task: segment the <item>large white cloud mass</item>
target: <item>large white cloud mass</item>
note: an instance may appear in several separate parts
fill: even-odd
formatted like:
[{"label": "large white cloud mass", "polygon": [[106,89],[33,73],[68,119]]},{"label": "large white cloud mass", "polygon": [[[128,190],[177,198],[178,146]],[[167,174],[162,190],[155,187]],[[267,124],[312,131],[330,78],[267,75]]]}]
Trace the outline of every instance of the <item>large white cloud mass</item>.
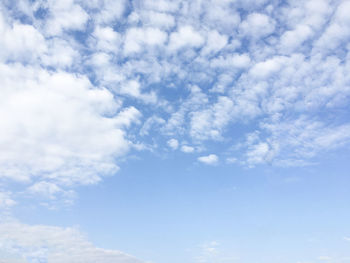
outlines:
[{"label": "large white cloud mass", "polygon": [[16,64],[17,65],[0,65],[0,84],[1,88],[0,109],[0,142],[2,146],[0,150],[0,176],[19,181],[29,181],[35,178],[54,181],[64,185],[81,184],[90,184],[98,181],[103,174],[113,174],[118,168],[113,160],[127,151],[129,146],[122,129],[124,125],[121,121],[121,114],[116,114],[120,106],[114,99],[112,94],[105,89],[99,89],[93,88],[89,81],[84,77],[63,72],[55,72],[51,73],[41,69],[31,68]]}]

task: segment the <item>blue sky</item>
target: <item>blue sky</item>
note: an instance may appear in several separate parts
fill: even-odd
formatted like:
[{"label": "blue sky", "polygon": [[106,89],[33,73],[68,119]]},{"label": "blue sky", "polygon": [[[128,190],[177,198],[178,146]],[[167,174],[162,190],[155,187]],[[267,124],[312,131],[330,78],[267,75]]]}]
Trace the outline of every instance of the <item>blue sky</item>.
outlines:
[{"label": "blue sky", "polygon": [[0,5],[0,262],[13,263],[243,263],[328,263],[350,263],[349,161],[350,131],[349,107],[350,85],[350,0],[271,1],[267,0],[208,0],[204,1],[154,0],[55,0],[4,0]]}]

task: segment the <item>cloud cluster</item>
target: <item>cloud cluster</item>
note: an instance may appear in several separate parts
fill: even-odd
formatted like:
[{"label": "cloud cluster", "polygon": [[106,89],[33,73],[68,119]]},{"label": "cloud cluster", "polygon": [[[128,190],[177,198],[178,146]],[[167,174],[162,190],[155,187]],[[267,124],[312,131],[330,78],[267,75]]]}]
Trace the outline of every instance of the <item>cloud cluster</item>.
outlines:
[{"label": "cloud cluster", "polygon": [[[47,195],[62,191],[63,186],[97,183],[103,175],[110,175],[117,171],[116,159],[126,153],[130,147],[126,132],[134,122],[140,127],[127,132],[134,138],[140,137],[146,143],[151,134],[155,133],[166,137],[170,147],[188,153],[204,147],[207,140],[224,141],[241,150],[233,157],[250,166],[266,163],[300,163],[316,156],[318,152],[333,150],[348,144],[346,113],[350,94],[349,61],[347,41],[350,36],[347,26],[349,22],[346,12],[349,8],[349,1],[313,0],[281,3],[264,1],[252,1],[248,4],[244,1],[161,1],[155,5],[152,1],[90,1],[23,1],[21,5],[14,3],[2,4],[0,14],[1,52],[1,126],[0,177],[27,182],[34,181],[30,192],[40,192],[40,184],[55,184]],[[244,134],[236,134],[234,126],[246,130]],[[247,140],[249,133],[256,137],[255,142]],[[124,102],[132,106],[122,107]]]},{"label": "cloud cluster", "polygon": [[[0,56],[2,101],[0,111],[1,117],[1,177],[30,182],[34,177],[37,184],[30,191],[39,191],[41,183],[55,184],[50,193],[61,191],[62,185],[87,184],[98,182],[101,176],[115,173],[118,168],[114,161],[131,147],[126,134],[132,123],[139,124],[138,129],[129,130],[127,134],[146,143],[152,133],[164,136],[170,147],[188,153],[204,148],[207,140],[224,141],[240,151],[233,158],[249,166],[266,163],[300,163],[316,157],[317,153],[346,146],[348,139],[346,116],[350,92],[349,59],[347,41],[350,36],[346,12],[349,8],[349,1],[322,0],[288,1],[284,4],[266,1],[174,1],[161,1],[155,5],[152,1],[89,1],[23,1],[21,5],[14,3],[1,4],[0,31],[2,36]],[[235,127],[246,132],[236,134]],[[250,135],[255,135],[255,140],[249,141]]]}]

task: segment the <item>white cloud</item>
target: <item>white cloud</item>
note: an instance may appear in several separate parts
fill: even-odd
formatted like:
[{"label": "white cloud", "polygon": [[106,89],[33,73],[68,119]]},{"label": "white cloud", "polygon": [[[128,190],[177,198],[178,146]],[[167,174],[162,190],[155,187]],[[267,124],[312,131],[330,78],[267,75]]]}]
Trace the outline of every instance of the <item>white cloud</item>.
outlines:
[{"label": "white cloud", "polygon": [[80,54],[70,43],[65,40],[57,38],[54,38],[46,41],[47,47],[48,47],[47,52],[44,53],[41,58],[44,65],[54,67],[57,69],[65,69],[71,67],[75,63],[81,62]]},{"label": "white cloud", "polygon": [[7,19],[0,8],[0,34],[1,38],[0,45],[0,61],[14,60],[23,61],[31,61],[35,60],[38,56],[42,55],[47,50],[47,46],[45,40],[43,36],[37,29],[30,25],[26,25],[15,22],[12,24],[8,23]]},{"label": "white cloud", "polygon": [[[205,26],[210,28],[215,29],[221,32],[230,34],[235,31],[241,20],[240,15],[237,11],[235,7],[233,7],[231,1],[222,1],[211,0],[202,2],[203,13],[199,12],[199,16],[203,16],[203,22]],[[196,6],[196,3],[194,1],[193,6]]]},{"label": "white cloud", "polygon": [[208,54],[217,52],[224,48],[228,43],[228,37],[219,33],[215,30],[211,30],[213,31],[208,32],[207,38],[207,42],[205,46],[202,51],[202,54],[206,55]]},{"label": "white cloud", "polygon": [[250,164],[257,164],[266,162],[269,155],[271,149],[270,148],[269,144],[265,143],[266,142],[262,142],[252,146],[250,150],[247,153],[247,162]]},{"label": "white cloud", "polygon": [[138,53],[144,49],[144,45],[153,46],[160,46],[164,44],[167,39],[167,33],[157,28],[132,28],[127,31],[125,38],[124,47],[124,53],[127,55],[134,53]]},{"label": "white cloud", "polygon": [[211,155],[198,157],[198,161],[199,161],[206,164],[210,165],[214,165],[217,164],[219,159],[217,155],[213,154],[209,154]]},{"label": "white cloud", "polygon": [[126,127],[126,128],[130,127],[130,125],[134,123],[138,123],[140,118],[142,114],[136,108],[132,106],[125,108],[119,112],[119,113],[115,118],[115,123],[116,127],[120,127],[122,128]]},{"label": "white cloud", "polygon": [[285,32],[281,37],[281,51],[284,52],[291,52],[295,50],[302,45],[304,41],[305,41],[310,37],[312,36],[312,30],[309,26],[305,25],[299,25],[293,30]]},{"label": "white cloud", "polygon": [[168,134],[173,134],[174,132],[183,133],[186,119],[188,113],[199,109],[208,103],[208,96],[204,93],[202,91],[198,86],[190,86],[189,88],[190,94],[186,101],[181,104],[179,109],[171,114],[166,123],[164,127],[163,131]]},{"label": "white cloud", "polygon": [[178,148],[179,144],[177,140],[175,139],[170,139],[170,141],[169,139],[167,143],[168,145],[168,146],[174,150],[176,150]]},{"label": "white cloud", "polygon": [[97,26],[93,32],[93,36],[96,38],[97,42],[96,46],[98,50],[101,50],[105,52],[108,51],[118,52],[119,48],[121,44],[121,38],[120,34],[114,31],[113,28],[107,26],[105,27]]},{"label": "white cloud", "polygon": [[223,56],[219,56],[219,57],[212,60],[211,61],[210,65],[211,67],[220,68],[225,68],[230,71],[231,71],[235,68],[247,68],[251,62],[248,54],[228,54],[230,55]]},{"label": "white cloud", "polygon": [[198,140],[215,139],[221,139],[223,130],[226,125],[230,122],[233,116],[233,102],[228,98],[224,96],[220,96],[215,104],[211,105],[210,107],[200,111],[193,111],[191,115],[191,124],[190,133],[192,137]]},{"label": "white cloud", "polygon": [[264,79],[267,78],[278,71],[281,67],[284,60],[284,58],[282,57],[276,57],[267,60],[263,62],[260,62],[254,65],[251,70],[250,73],[252,76],[260,79]]},{"label": "white cloud", "polygon": [[108,0],[98,1],[94,0],[92,1],[82,1],[83,3],[88,5],[90,4],[94,5],[89,7],[91,8],[95,8],[99,9],[99,11],[95,16],[95,21],[99,24],[103,24],[101,25],[112,23],[121,19],[125,11],[126,7],[126,1],[124,0],[120,0],[116,1],[112,0]]},{"label": "white cloud", "polygon": [[157,116],[153,116],[149,118],[144,122],[144,123],[140,131],[140,135],[143,136],[148,135],[150,130],[153,126],[157,126],[161,125],[165,123],[165,120]]},{"label": "white cloud", "polygon": [[146,103],[156,103],[157,101],[157,95],[152,91],[149,93],[142,93],[141,89],[141,85],[139,81],[135,80],[130,80],[123,83],[121,83],[119,89],[116,90],[121,94],[130,96],[140,100]]},{"label": "white cloud", "polygon": [[49,0],[48,3],[50,18],[46,21],[45,26],[45,34],[50,36],[62,34],[64,30],[83,30],[89,18],[89,16],[83,8],[79,5],[75,4],[73,0]]},{"label": "white cloud", "polygon": [[195,148],[194,150],[194,147],[186,145],[182,145],[184,146],[181,146],[181,151],[186,153],[190,153],[194,152]]},{"label": "white cloud", "polygon": [[178,8],[179,3],[176,1],[158,0],[160,1],[155,2],[152,0],[136,0],[135,2],[135,6],[137,9],[141,9],[152,10],[162,12],[175,12]]},{"label": "white cloud", "polygon": [[[142,261],[116,250],[109,250],[96,247],[86,239],[86,237],[75,228],[64,228],[41,225],[28,225],[17,222],[4,222],[0,224],[0,251],[6,251],[6,254],[15,258],[16,256],[30,262],[71,263],[93,263],[97,262],[104,263],[141,263]],[[0,260],[10,260],[12,259],[4,256],[0,256]]]},{"label": "white cloud", "polygon": [[183,26],[178,29],[178,31],[172,33],[170,36],[169,44],[169,48],[171,51],[175,51],[184,47],[197,47],[197,48],[203,45],[205,40],[201,34],[193,29],[193,27],[189,26]]},{"label": "white cloud", "polygon": [[57,194],[63,191],[62,190],[60,187],[53,183],[42,181],[43,182],[38,182],[28,188],[28,192],[34,194],[38,194],[51,199],[54,199]]},{"label": "white cloud", "polygon": [[261,38],[259,37],[264,37],[272,33],[275,29],[275,22],[268,16],[264,14],[258,13],[252,13],[247,16],[246,20],[245,20],[241,23],[240,28],[243,34],[253,38],[254,39]]},{"label": "white cloud", "polygon": [[248,165],[253,166],[257,164],[274,162],[275,164],[283,166],[302,166],[307,165],[306,159],[312,158],[324,152],[339,148],[350,142],[349,124],[346,124],[334,127],[330,127],[324,123],[310,120],[304,117],[299,119],[287,122],[282,122],[278,119],[271,123],[261,123],[262,126],[268,134],[264,141],[258,133],[253,133],[248,136],[245,144],[248,148],[246,154],[247,159],[246,161]]},{"label": "white cloud", "polygon": [[337,7],[331,20],[326,29],[316,43],[316,48],[320,47],[326,51],[337,48],[340,44],[346,42],[350,35],[350,31],[349,27],[350,23],[350,20],[347,14],[350,9],[350,1],[341,1]]},{"label": "white cloud", "polygon": [[115,101],[113,95],[107,90],[94,88],[85,77],[61,72],[51,73],[44,70],[16,65],[0,65],[0,87],[2,95],[0,99],[0,127],[0,141],[2,146],[0,150],[0,167],[1,176],[20,181],[30,181],[36,178],[49,178],[57,183],[64,185],[97,183],[102,175],[111,175],[119,169],[114,160],[128,151],[129,143],[125,137],[122,127],[128,127],[131,121],[136,121],[138,114],[136,109],[131,108],[118,114],[120,105]]},{"label": "white cloud", "polygon": [[140,10],[141,14],[140,15],[145,24],[150,26],[152,27],[156,27],[164,29],[168,29],[174,27],[175,25],[175,20],[174,16],[168,13],[160,12],[158,12],[150,10],[144,11],[146,10]]}]

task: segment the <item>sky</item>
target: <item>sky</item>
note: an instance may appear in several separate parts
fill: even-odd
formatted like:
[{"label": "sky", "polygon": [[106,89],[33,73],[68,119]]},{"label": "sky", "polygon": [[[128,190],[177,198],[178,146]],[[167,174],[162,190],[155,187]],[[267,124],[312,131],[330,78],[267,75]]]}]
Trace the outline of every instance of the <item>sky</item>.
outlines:
[{"label": "sky", "polygon": [[317,263],[350,263],[350,15],[350,0],[344,0],[19,0],[1,0],[0,5],[0,263]]}]

